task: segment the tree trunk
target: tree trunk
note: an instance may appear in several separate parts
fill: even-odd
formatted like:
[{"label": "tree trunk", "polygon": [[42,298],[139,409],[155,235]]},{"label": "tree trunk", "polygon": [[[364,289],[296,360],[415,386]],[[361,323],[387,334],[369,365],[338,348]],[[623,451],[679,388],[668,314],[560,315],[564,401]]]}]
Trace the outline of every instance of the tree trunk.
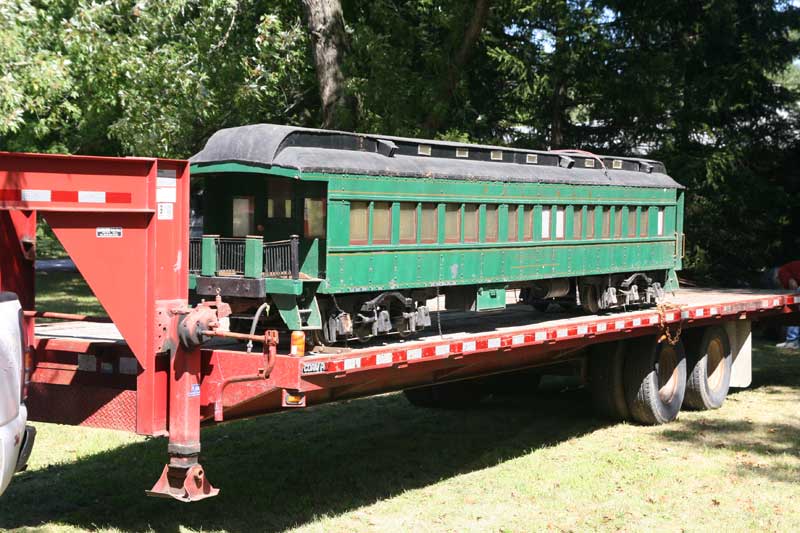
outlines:
[{"label": "tree trunk", "polygon": [[554,85],[552,99],[552,107],[550,149],[555,149],[562,148],[564,141],[564,121],[563,108],[566,91],[566,87],[563,79],[559,76],[554,81]]},{"label": "tree trunk", "polygon": [[453,57],[447,72],[447,76],[445,80],[444,89],[440,104],[431,111],[425,122],[425,129],[431,133],[435,133],[441,125],[443,115],[447,113],[450,104],[463,71],[487,21],[492,0],[475,0],[472,16],[465,30],[459,47]]},{"label": "tree trunk", "polygon": [[302,0],[312,44],[312,52],[318,82],[323,115],[323,127],[350,130],[356,127],[357,100],[346,92],[345,79],[342,69],[342,62],[346,45],[346,37],[341,0]]},{"label": "tree trunk", "polygon": [[567,48],[568,44],[566,40],[567,8],[566,2],[559,2],[554,17],[554,49],[551,57],[553,70],[552,75],[553,79],[551,101],[551,122],[550,149],[562,148],[564,143],[565,123],[564,109],[567,89],[567,78],[565,70],[566,59],[569,55]]}]

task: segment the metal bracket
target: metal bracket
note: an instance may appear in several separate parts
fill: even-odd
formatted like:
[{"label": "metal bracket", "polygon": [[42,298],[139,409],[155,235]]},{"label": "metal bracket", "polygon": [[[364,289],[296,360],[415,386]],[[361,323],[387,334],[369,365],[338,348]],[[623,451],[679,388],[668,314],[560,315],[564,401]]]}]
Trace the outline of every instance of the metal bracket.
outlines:
[{"label": "metal bracket", "polygon": [[149,497],[171,498],[188,503],[219,495],[219,489],[214,488],[207,479],[203,467],[197,462],[193,464],[182,465],[174,464],[169,464],[165,466],[161,476],[152,489],[145,492]]}]

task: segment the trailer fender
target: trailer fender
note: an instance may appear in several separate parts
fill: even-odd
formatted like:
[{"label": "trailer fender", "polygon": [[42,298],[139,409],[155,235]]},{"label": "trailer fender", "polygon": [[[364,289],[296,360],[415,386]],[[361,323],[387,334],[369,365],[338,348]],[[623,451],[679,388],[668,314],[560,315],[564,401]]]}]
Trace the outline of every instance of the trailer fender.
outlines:
[{"label": "trailer fender", "polygon": [[731,374],[730,387],[737,388],[744,388],[749,386],[752,381],[752,322],[749,320],[736,320],[734,321],[726,321],[725,328],[730,342],[733,359]]}]

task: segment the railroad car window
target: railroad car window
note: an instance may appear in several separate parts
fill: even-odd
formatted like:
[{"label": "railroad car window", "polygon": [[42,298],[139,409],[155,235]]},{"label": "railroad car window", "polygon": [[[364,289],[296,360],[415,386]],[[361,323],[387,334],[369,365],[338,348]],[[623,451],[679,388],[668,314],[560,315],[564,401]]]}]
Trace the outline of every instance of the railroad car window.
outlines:
[{"label": "railroad car window", "polygon": [[610,238],[610,227],[611,215],[609,207],[602,207],[602,238]]},{"label": "railroad car window", "polygon": [[640,221],[640,236],[644,237],[648,236],[649,228],[649,208],[642,208],[641,212]]},{"label": "railroad car window", "polygon": [[508,241],[517,241],[519,233],[518,229],[519,213],[520,206],[508,206],[508,225],[507,223],[508,230]]},{"label": "railroad car window", "polygon": [[417,205],[413,203],[404,203],[400,203],[400,218],[399,239],[401,244],[407,244],[416,243],[417,229]]},{"label": "railroad car window", "polygon": [[657,215],[657,236],[664,236],[664,209],[659,207]]},{"label": "railroad car window", "polygon": [[622,227],[623,215],[622,210],[624,209],[620,206],[615,207],[614,226],[614,237],[616,238],[622,236]]},{"label": "railroad car window", "polygon": [[313,198],[305,198],[304,205],[304,233],[306,238],[325,238],[325,230],[326,204],[323,199]]},{"label": "railroad car window", "polygon": [[391,202],[373,202],[373,223],[372,244],[389,244],[391,241],[392,226],[391,207]]},{"label": "railroad car window", "polygon": [[555,229],[555,239],[565,239],[565,212],[564,207],[556,207],[555,210],[555,220],[556,224]]},{"label": "railroad car window", "polygon": [[550,240],[551,213],[551,208],[547,207],[543,207],[542,212],[542,234],[541,236],[543,240]]},{"label": "railroad car window", "polygon": [[460,204],[451,204],[449,203],[445,205],[445,242],[460,242],[461,218],[461,208]]},{"label": "railroad car window", "polygon": [[534,207],[530,205],[523,206],[524,211],[523,216],[523,239],[530,242],[533,238],[533,219]]},{"label": "railroad car window", "polygon": [[465,204],[464,209],[464,242],[478,242],[479,215],[479,206],[475,204]]},{"label": "railroad car window", "polygon": [[367,202],[350,202],[350,244],[366,244],[368,241],[369,217],[369,206]]},{"label": "railroad car window", "polygon": [[498,206],[495,204],[487,204],[486,209],[486,217],[485,240],[487,242],[497,242],[499,229],[498,210]]},{"label": "railroad car window", "polygon": [[438,239],[437,208],[437,204],[423,203],[421,206],[421,243],[436,243]]},{"label": "railroad car window", "polygon": [[592,206],[587,207],[586,234],[586,239],[591,239],[595,238],[595,208],[596,207]]},{"label": "railroad car window", "polygon": [[254,233],[254,215],[255,199],[251,196],[246,197],[234,197],[232,205],[233,216],[232,223],[232,236],[237,237],[243,237]]},{"label": "railroad car window", "polygon": [[637,209],[632,206],[627,207],[628,215],[628,237],[635,237],[637,232],[636,224],[637,222]]},{"label": "railroad car window", "polygon": [[583,208],[579,206],[573,206],[573,233],[572,238],[577,240],[582,238],[582,230],[583,212]]},{"label": "railroad car window", "polygon": [[292,218],[292,182],[276,180],[268,182],[267,215],[268,218]]}]

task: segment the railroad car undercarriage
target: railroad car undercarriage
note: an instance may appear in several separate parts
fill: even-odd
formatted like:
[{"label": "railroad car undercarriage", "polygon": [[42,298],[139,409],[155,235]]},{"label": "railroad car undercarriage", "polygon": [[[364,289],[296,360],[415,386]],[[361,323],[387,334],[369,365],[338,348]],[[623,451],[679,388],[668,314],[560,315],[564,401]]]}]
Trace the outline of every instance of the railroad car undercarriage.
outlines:
[{"label": "railroad car undercarriage", "polygon": [[[300,297],[301,315],[307,319],[303,324],[307,327],[313,299],[321,317],[320,329],[308,328],[307,333],[311,346],[330,345],[351,341],[365,342],[373,338],[385,335],[407,337],[432,326],[431,314],[441,311],[476,311],[476,288],[472,286],[455,286],[412,290],[332,295],[320,294],[306,298]],[[638,272],[636,273],[551,279],[509,284],[508,289],[519,289],[518,301],[542,312],[546,312],[552,302],[564,307],[580,309],[592,315],[610,311],[623,311],[657,305],[663,300],[665,293],[663,288],[668,272]],[[234,329],[243,332],[254,331],[254,326],[260,322],[269,327],[280,327],[280,314],[271,298],[255,301],[245,298],[234,298],[231,305],[239,312],[234,315]],[[440,306],[439,296],[444,296],[444,306]]]}]

